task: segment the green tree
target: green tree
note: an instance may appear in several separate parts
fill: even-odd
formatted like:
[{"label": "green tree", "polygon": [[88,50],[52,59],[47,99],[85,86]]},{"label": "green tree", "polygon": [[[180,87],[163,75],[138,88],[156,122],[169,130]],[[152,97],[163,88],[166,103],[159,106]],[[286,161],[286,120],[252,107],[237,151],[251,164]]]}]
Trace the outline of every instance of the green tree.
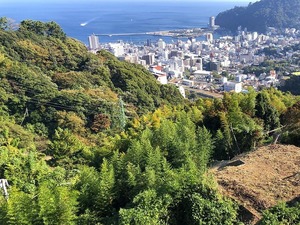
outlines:
[{"label": "green tree", "polygon": [[80,171],[79,178],[76,184],[76,188],[79,192],[79,196],[78,197],[80,218],[79,219],[84,221],[86,222],[94,219],[93,218],[93,217],[97,217],[97,215],[94,209],[97,203],[96,202],[95,196],[97,195],[99,187],[99,175],[97,171],[93,168],[85,166],[84,166],[80,168]]},{"label": "green tree", "polygon": [[286,203],[279,203],[278,205],[268,210],[263,213],[263,218],[259,223],[259,225],[271,225],[280,224],[285,225],[300,224],[300,205],[299,203],[294,206],[290,207],[287,206]]},{"label": "green tree", "polygon": [[1,17],[0,20],[0,29],[2,30],[6,30],[8,27],[8,19],[5,17]]},{"label": "green tree", "polygon": [[78,181],[76,185],[78,190],[80,191],[79,200],[80,211],[82,214],[80,219],[85,222],[89,221],[108,222],[110,219],[110,217],[113,217],[115,212],[112,205],[116,195],[115,190],[115,178],[114,169],[112,165],[105,159],[104,159],[99,173],[92,168],[85,167],[81,168],[81,173]]},{"label": "green tree", "polygon": [[167,224],[168,220],[168,206],[172,203],[171,197],[167,195],[162,197],[158,196],[155,190],[149,189],[139,194],[134,198],[132,208],[125,208],[120,210],[120,224],[125,225],[137,225],[141,224],[150,225],[156,225]]},{"label": "green tree", "polygon": [[254,117],[255,113],[256,97],[256,92],[253,88],[249,88],[248,90],[249,92],[247,94],[242,96],[242,98],[239,102],[240,107],[242,112],[250,116],[250,117]]},{"label": "green tree", "polygon": [[43,22],[39,21],[27,20],[25,20],[20,23],[20,31],[27,31],[32,32],[38,35],[45,35],[45,24]]},{"label": "green tree", "polygon": [[278,128],[280,125],[279,114],[277,110],[275,108],[271,106],[270,102],[266,94],[264,93],[259,93],[256,97],[256,108],[255,106],[256,111],[255,114],[256,116],[264,121],[264,127],[265,131],[269,131]]},{"label": "green tree", "polygon": [[58,128],[55,132],[52,143],[49,146],[48,153],[53,157],[51,161],[54,165],[62,165],[65,167],[72,167],[76,164],[77,164],[81,163],[85,161],[85,159],[90,157],[91,153],[89,150],[89,148],[79,141],[76,137],[70,130]]},{"label": "green tree", "polygon": [[108,163],[108,161],[104,159],[102,164],[101,167],[99,181],[99,188],[98,192],[96,196],[96,210],[100,212],[101,213],[110,213],[112,203],[115,194],[114,191],[115,180],[114,169],[112,165]]},{"label": "green tree", "polygon": [[204,173],[206,171],[207,167],[212,155],[214,148],[214,143],[212,137],[212,136],[208,130],[204,127],[203,128],[199,128],[197,131],[197,141],[198,143],[192,155],[194,156],[192,156],[194,159],[195,163],[198,167],[200,171]]},{"label": "green tree", "polygon": [[49,36],[57,38],[63,40],[66,38],[66,34],[65,34],[60,26],[56,23],[52,21],[51,22],[45,23],[46,28],[46,32],[47,36]]},{"label": "green tree", "polygon": [[67,186],[57,186],[57,184],[53,185],[52,183],[45,181],[40,185],[38,193],[39,217],[44,225],[71,225],[75,224],[77,208],[77,192],[71,189]]},{"label": "green tree", "polygon": [[283,143],[297,145],[295,146],[300,146],[300,101],[295,104],[287,109],[287,111],[282,115],[281,120],[284,127],[283,130],[283,136],[281,140]]},{"label": "green tree", "polygon": [[35,200],[35,196],[32,194],[28,194],[23,192],[19,190],[15,187],[11,187],[9,191],[9,199],[5,207],[5,214],[6,214],[4,219],[2,222],[6,225],[25,225],[38,224],[42,221],[39,220],[38,213],[38,206]]},{"label": "green tree", "polygon": [[[202,180],[191,182],[193,180],[189,179],[184,179],[184,188],[177,197],[170,209],[170,224],[189,224],[193,225],[202,224],[235,224],[237,221],[237,205],[231,201],[223,197],[218,193],[216,188],[212,182],[209,177],[203,178],[202,176]],[[189,178],[191,177],[193,172],[191,169],[184,174]]]},{"label": "green tree", "polygon": [[32,32],[38,35],[55,37],[56,38],[63,40],[66,38],[66,35],[57,23],[53,22],[53,21],[45,23],[38,21],[29,20],[25,20],[21,22],[19,30],[22,32],[26,31],[27,32]]}]

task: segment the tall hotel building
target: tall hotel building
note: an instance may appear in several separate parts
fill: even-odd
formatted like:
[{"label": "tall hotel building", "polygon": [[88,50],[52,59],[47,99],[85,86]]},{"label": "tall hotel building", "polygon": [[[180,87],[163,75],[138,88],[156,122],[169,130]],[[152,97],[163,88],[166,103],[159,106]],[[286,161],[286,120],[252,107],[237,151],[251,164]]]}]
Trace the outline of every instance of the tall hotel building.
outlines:
[{"label": "tall hotel building", "polygon": [[210,16],[209,22],[209,26],[210,28],[214,28],[215,26],[215,18],[213,15],[211,18]]},{"label": "tall hotel building", "polygon": [[94,35],[89,36],[88,38],[89,42],[89,46],[90,50],[99,50],[100,48],[100,46],[99,37],[93,34]]}]

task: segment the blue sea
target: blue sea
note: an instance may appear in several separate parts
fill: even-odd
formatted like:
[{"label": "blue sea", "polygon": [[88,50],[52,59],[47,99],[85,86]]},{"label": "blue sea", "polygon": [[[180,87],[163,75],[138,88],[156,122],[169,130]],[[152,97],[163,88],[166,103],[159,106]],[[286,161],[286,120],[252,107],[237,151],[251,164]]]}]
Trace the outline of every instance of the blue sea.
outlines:
[{"label": "blue sea", "polygon": [[[182,1],[132,1],[121,1],[86,0],[80,1],[62,0],[59,2],[51,2],[44,0],[35,0],[27,1],[26,0],[16,3],[9,1],[0,4],[0,17],[4,16],[13,19],[18,23],[27,19],[45,21],[56,21],[63,29],[67,35],[77,39],[87,44],[88,36],[92,34],[109,34],[132,33],[140,33],[167,30],[207,27],[210,16],[216,16],[218,13],[236,6],[246,6],[246,2],[224,2]],[[100,36],[100,43],[115,42],[119,40],[138,43],[144,42],[148,39],[155,40],[159,38],[154,36],[150,37],[147,35],[133,35],[129,36]]]}]

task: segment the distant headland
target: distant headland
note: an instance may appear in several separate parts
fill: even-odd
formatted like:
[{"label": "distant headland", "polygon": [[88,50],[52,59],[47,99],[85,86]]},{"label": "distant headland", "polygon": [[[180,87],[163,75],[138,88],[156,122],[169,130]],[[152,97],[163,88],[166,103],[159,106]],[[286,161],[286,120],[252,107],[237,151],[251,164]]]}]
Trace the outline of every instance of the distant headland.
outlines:
[{"label": "distant headland", "polygon": [[236,7],[232,9],[219,13],[216,18],[216,24],[220,25],[220,27],[233,31],[236,31],[238,27],[246,28],[250,31],[266,32],[267,27],[274,27],[278,29],[293,28],[300,29],[300,14],[298,13],[300,9],[300,1],[296,0],[262,0],[254,3],[249,3],[248,7]]}]

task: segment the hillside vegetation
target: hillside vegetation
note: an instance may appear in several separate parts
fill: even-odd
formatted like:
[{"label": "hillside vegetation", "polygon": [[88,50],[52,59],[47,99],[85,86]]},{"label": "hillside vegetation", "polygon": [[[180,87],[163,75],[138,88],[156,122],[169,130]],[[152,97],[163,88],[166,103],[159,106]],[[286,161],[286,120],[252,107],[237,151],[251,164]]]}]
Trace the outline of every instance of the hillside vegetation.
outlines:
[{"label": "hillside vegetation", "polygon": [[300,111],[299,98],[290,94],[271,89],[257,93],[250,88],[249,94],[225,94],[223,99],[199,99],[194,102],[185,101],[175,87],[166,85],[162,86],[143,67],[119,61],[108,52],[102,51],[95,55],[88,52],[83,44],[67,36],[55,22],[43,23],[36,21],[23,21],[18,30],[12,30],[2,17],[0,25],[0,177],[9,181],[8,196],[0,195],[0,224],[55,224],[59,225],[88,224],[122,224],[126,225],[185,224],[241,224],[238,211],[238,204],[220,194],[214,180],[208,173],[208,165],[214,160],[230,159],[235,156],[254,149],[258,146],[273,142],[272,129],[282,133],[281,142],[299,144]]},{"label": "hillside vegetation", "polygon": [[288,28],[300,28],[300,16],[298,12],[300,9],[300,2],[297,0],[261,0],[254,3],[250,4],[246,7],[236,7],[232,9],[219,13],[216,18],[216,23],[222,27],[235,32],[239,26],[246,28],[251,31],[265,32],[267,27],[274,27],[279,29]]}]

